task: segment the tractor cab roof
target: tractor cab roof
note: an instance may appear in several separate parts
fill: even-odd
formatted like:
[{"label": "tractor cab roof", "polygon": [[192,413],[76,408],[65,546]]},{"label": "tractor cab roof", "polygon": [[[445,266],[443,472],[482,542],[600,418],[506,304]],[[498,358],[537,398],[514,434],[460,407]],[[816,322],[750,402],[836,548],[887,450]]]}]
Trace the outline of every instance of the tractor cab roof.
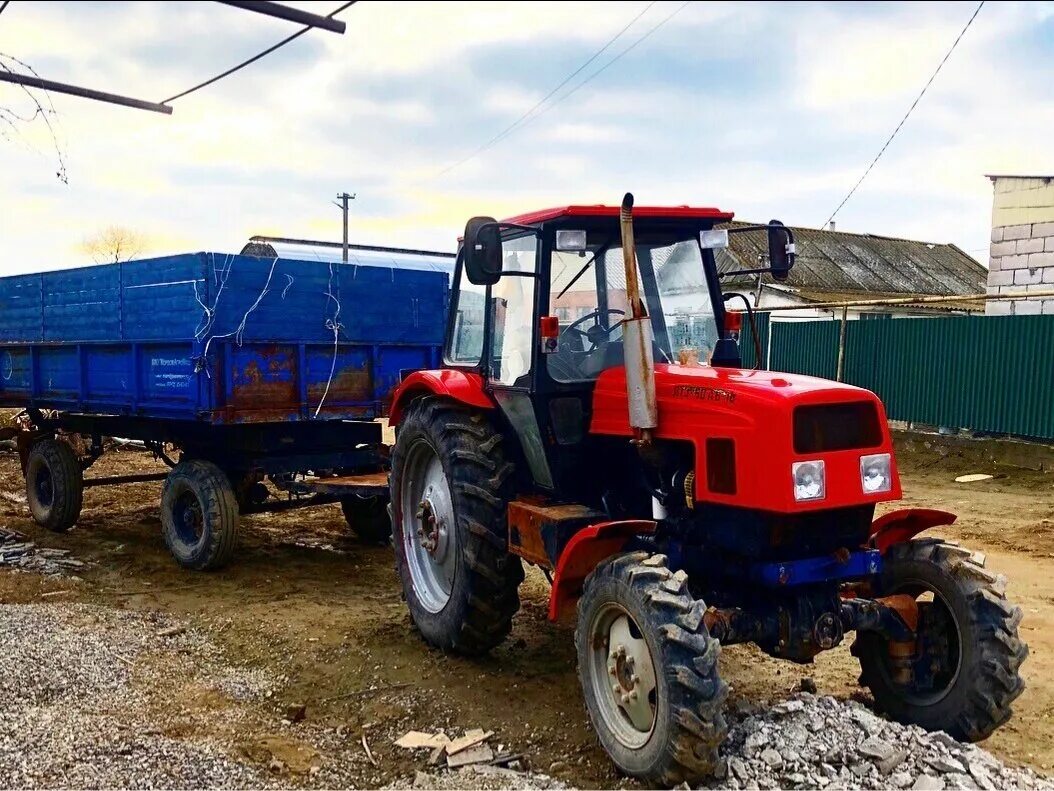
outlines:
[{"label": "tractor cab roof", "polygon": [[[535,211],[509,218],[505,222],[518,225],[535,225],[566,217],[619,217],[620,206],[596,205],[573,205]],[[733,218],[733,214],[713,207],[692,207],[684,205],[672,207],[637,206],[632,209],[635,218],[706,219],[718,222],[728,221]]]}]

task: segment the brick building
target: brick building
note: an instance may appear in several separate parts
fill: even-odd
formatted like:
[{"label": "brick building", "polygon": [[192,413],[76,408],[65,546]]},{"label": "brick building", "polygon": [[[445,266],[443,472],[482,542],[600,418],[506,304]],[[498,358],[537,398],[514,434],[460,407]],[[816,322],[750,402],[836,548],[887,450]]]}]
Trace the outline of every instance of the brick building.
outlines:
[{"label": "brick building", "polygon": [[1033,293],[1054,291],[1054,176],[989,175],[994,187],[990,265],[987,283],[989,293],[1020,295],[1020,300],[988,302],[985,309],[988,315],[1054,314],[1054,298],[1029,297]]}]

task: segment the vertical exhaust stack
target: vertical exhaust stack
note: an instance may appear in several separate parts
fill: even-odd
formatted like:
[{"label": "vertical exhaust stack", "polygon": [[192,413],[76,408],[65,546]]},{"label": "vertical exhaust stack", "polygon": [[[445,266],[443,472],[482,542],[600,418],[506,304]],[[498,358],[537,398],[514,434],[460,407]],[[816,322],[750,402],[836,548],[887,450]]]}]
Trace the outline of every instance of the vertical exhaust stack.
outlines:
[{"label": "vertical exhaust stack", "polygon": [[626,377],[630,426],[635,430],[638,445],[650,444],[653,431],[657,426],[658,417],[654,374],[653,329],[640,293],[632,217],[633,195],[628,192],[622,201],[620,215],[620,224],[626,279],[626,291],[631,315],[623,323]]}]

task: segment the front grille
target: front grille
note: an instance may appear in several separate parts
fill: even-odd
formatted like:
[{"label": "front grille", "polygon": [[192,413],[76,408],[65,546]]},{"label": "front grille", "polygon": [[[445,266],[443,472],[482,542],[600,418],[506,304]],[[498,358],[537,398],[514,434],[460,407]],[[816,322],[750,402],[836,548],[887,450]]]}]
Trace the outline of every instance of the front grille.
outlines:
[{"label": "front grille", "polygon": [[871,401],[850,403],[800,406],[794,410],[794,449],[797,454],[804,455],[853,449],[871,449],[881,445],[883,438],[876,407]]}]

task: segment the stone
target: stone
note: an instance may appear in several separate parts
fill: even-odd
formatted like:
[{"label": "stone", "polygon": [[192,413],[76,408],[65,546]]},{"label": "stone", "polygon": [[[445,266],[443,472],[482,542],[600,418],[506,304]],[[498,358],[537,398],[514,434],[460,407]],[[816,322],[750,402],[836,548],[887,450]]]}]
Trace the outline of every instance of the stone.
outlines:
[{"label": "stone", "polygon": [[1054,252],[1036,252],[1028,254],[1028,267],[1047,267],[1054,266]]},{"label": "stone", "polygon": [[978,787],[968,775],[956,773],[949,773],[944,777],[946,789],[953,789],[956,791],[974,791]]},{"label": "stone", "polygon": [[803,701],[797,700],[789,700],[778,704],[770,709],[775,715],[780,715],[799,712],[804,710],[805,705]]},{"label": "stone", "polygon": [[891,758],[894,754],[894,749],[891,745],[884,741],[875,737],[871,737],[861,743],[857,749],[863,755],[875,761],[882,761]]},{"label": "stone", "polygon": [[944,781],[942,777],[930,775],[920,774],[911,787],[915,791],[943,791],[944,787]]},{"label": "stone", "polygon": [[996,787],[986,767],[982,765],[979,761],[973,760],[968,762],[968,768],[970,775],[979,787],[985,791],[993,791]]},{"label": "stone", "polygon": [[953,757],[936,756],[938,757],[928,757],[923,760],[935,770],[943,774],[948,773],[965,773],[968,771],[961,761]]},{"label": "stone", "polygon": [[1032,224],[1020,224],[1022,225],[1003,226],[1003,240],[1009,240],[1025,239],[1032,236]]},{"label": "stone", "polygon": [[783,739],[789,744],[797,748],[803,747],[809,739],[809,733],[805,726],[797,723],[792,723],[784,729],[782,735]]},{"label": "stone", "polygon": [[783,765],[783,759],[779,752],[771,748],[765,748],[760,755],[760,759],[768,766],[773,769],[778,768]]},{"label": "stone", "polygon": [[1008,241],[992,242],[990,250],[990,255],[993,257],[1001,257],[1014,254],[1017,252],[1016,248],[1017,242],[1013,240]]},{"label": "stone", "polygon": [[1014,271],[1014,285],[1038,285],[1042,283],[1043,269],[1034,268],[1018,269]]},{"label": "stone", "polygon": [[549,769],[549,775],[557,775],[567,771],[569,767],[567,763],[560,760],[551,762]]},{"label": "stone", "polygon": [[890,784],[894,787],[901,789],[907,788],[911,786],[913,781],[911,775],[906,772],[896,772],[889,779]]},{"label": "stone", "polygon": [[1014,315],[1039,315],[1042,311],[1043,301],[1039,299],[1027,299],[1014,302]]},{"label": "stone", "polygon": [[864,709],[860,708],[853,710],[851,717],[867,734],[872,735],[880,731],[884,722],[875,715]]},{"label": "stone", "polygon": [[728,762],[729,770],[736,778],[742,782],[746,782],[751,776],[746,763],[741,759],[737,757],[731,757]]},{"label": "stone", "polygon": [[744,743],[744,754],[749,758],[755,755],[770,742],[770,737],[762,731],[756,731],[748,735]]},{"label": "stone", "polygon": [[1033,238],[1017,240],[1016,245],[1015,254],[1029,253],[1042,252],[1044,247],[1044,240],[1041,236],[1040,238]]},{"label": "stone", "polygon": [[854,764],[850,767],[850,771],[859,779],[865,779],[871,773],[873,768],[871,764],[862,761]]},{"label": "stone", "polygon": [[712,774],[715,779],[721,780],[727,777],[728,773],[728,760],[724,757],[720,757],[713,767]]},{"label": "stone", "polygon": [[889,774],[903,763],[908,757],[908,753],[904,751],[896,751],[888,758],[876,762],[876,767],[881,775],[885,776]]}]

